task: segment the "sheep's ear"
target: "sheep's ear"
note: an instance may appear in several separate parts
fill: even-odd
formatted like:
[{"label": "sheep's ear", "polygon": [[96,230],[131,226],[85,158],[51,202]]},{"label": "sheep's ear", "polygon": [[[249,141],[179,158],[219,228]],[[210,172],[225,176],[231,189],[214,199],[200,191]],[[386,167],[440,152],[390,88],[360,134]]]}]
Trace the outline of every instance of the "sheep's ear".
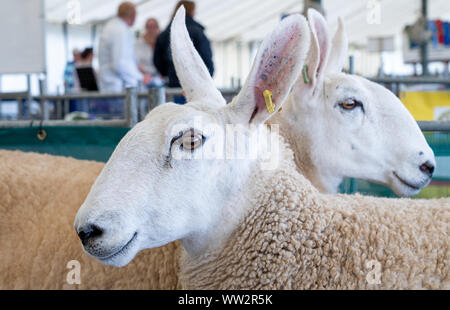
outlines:
[{"label": "sheep's ear", "polygon": [[[307,23],[305,18],[299,14],[295,14],[288,17],[281,21],[272,34],[263,41],[258,51],[251,71],[241,91],[232,103],[227,107],[232,111],[233,117],[233,122],[247,124],[252,123],[257,124],[262,123],[277,112],[286,99],[295,81],[301,72],[305,60],[308,52],[310,41],[310,35]],[[273,111],[269,108],[273,106]],[[268,107],[271,100],[272,104]]]},{"label": "sheep's ear", "polygon": [[345,32],[344,25],[342,19],[338,17],[338,28],[334,36],[332,44],[332,49],[330,53],[330,57],[328,62],[326,72],[341,72],[344,66],[347,59],[348,49],[348,38]]},{"label": "sheep's ear", "polygon": [[178,10],[172,22],[170,34],[172,57],[178,78],[183,89],[186,95],[187,101],[191,101],[206,100],[211,103],[216,103],[220,105],[226,105],[225,100],[217,88],[204,63],[194,46],[191,40],[185,24],[185,9],[182,5]]},{"label": "sheep's ear", "polygon": [[320,13],[313,9],[308,9],[307,13],[308,17],[308,20],[311,32],[311,44],[307,59],[301,75],[300,75],[295,87],[296,94],[300,94],[303,98],[309,91],[313,93],[324,77],[325,68],[329,58],[330,42],[328,31],[327,24],[324,18]]}]

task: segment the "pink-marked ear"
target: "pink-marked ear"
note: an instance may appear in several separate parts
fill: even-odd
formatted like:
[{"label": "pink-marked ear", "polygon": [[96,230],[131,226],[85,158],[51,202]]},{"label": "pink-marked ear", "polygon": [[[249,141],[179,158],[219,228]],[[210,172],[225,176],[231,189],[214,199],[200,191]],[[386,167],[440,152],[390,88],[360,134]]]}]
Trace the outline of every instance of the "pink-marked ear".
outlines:
[{"label": "pink-marked ear", "polygon": [[332,48],[330,53],[330,57],[327,65],[326,72],[341,72],[346,62],[348,53],[348,38],[345,32],[344,25],[342,20],[339,16],[338,21],[338,28],[334,36],[332,44]]},{"label": "pink-marked ear", "polygon": [[185,24],[185,9],[182,5],[178,10],[172,22],[170,31],[171,47],[172,56],[177,75],[184,91],[188,102],[202,100],[215,105],[222,106],[226,104],[225,100],[217,88],[204,63],[194,46],[191,40]]},{"label": "pink-marked ear", "polygon": [[[259,49],[251,71],[244,86],[241,91],[229,107],[233,113],[235,123],[247,123],[259,124],[265,121],[277,112],[286,99],[295,81],[300,74],[309,49],[310,39],[310,32],[305,18],[297,13],[286,18],[280,22],[272,34],[264,40]],[[266,106],[266,102],[263,92],[267,90],[272,93],[271,100],[274,105],[274,112],[270,113]]]}]

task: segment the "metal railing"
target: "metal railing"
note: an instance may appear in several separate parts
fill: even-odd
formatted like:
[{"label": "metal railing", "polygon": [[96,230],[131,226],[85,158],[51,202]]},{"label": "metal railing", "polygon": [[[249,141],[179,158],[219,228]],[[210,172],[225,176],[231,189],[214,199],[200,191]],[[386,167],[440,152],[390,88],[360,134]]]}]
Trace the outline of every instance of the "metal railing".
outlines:
[{"label": "metal railing", "polygon": [[418,121],[417,123],[422,131],[426,131],[445,132],[450,132],[450,121]]},{"label": "metal railing", "polygon": [[[182,88],[154,88],[150,89],[146,92],[138,92],[137,88],[128,88],[125,92],[121,93],[110,94],[97,92],[87,92],[59,95],[46,95],[30,96],[28,92],[18,93],[0,93],[0,100],[16,101],[18,106],[18,115],[17,120],[0,120],[0,128],[27,127],[36,125],[43,126],[100,126],[131,127],[143,119],[148,112],[160,104],[165,103],[167,99],[171,100],[175,96],[182,96]],[[63,120],[65,115],[69,114],[69,104],[71,100],[97,100],[99,99],[103,100],[114,99],[120,100],[119,104],[123,104],[123,112],[120,119],[104,120],[77,120],[67,121]],[[24,116],[24,99],[27,103],[29,108],[31,101],[39,102],[41,112],[37,119],[30,119],[29,110]],[[222,89],[221,91],[224,97],[229,98],[237,94],[239,90],[233,89]],[[53,113],[50,113],[50,103],[53,103]],[[28,118],[26,121],[24,117]]]},{"label": "metal railing", "polygon": [[[133,125],[137,122],[135,114],[137,97],[136,90],[132,88],[123,93],[109,94],[93,92],[59,95],[50,95],[28,96],[28,104],[32,101],[39,101],[40,109],[40,114],[37,119],[33,119],[23,120],[24,116],[29,116],[29,113],[24,115],[22,104],[25,93],[18,93],[0,94],[0,99],[5,100],[16,100],[18,104],[18,115],[17,120],[0,120],[0,128],[23,127],[27,127],[35,125],[44,126],[109,126],[128,127]],[[67,121],[63,120],[64,116],[68,113],[70,100],[93,100],[95,99],[121,99],[124,105],[124,111],[122,119],[114,120],[81,120]],[[53,113],[55,119],[51,119],[50,114],[50,102],[54,102],[54,109]]]},{"label": "metal railing", "polygon": [[[0,93],[0,104],[2,100],[10,100],[17,101],[18,107],[18,120],[0,120],[0,128],[39,126],[83,126],[132,127],[138,122],[144,119],[146,114],[157,106],[168,101],[172,101],[174,96],[182,96],[182,88],[154,88],[150,89],[146,92],[138,92],[136,88],[129,88],[124,93],[109,94],[97,92],[90,92],[60,95],[48,95],[30,96],[29,92],[5,93]],[[63,117],[68,113],[70,100],[94,100],[96,99],[117,99],[122,100],[124,109],[121,119],[103,120],[82,120],[64,121]],[[450,80],[442,78],[389,78],[373,78],[372,81],[382,84],[397,84],[397,89],[399,84],[450,84]],[[418,121],[419,127],[424,131],[439,131],[450,132],[450,122],[442,121]],[[41,113],[38,119],[32,120],[24,120],[23,117],[29,117],[29,105],[32,100],[39,102],[41,109]],[[239,89],[220,89],[223,96],[229,101],[239,92]],[[51,119],[49,108],[50,102],[54,103],[53,119]],[[28,109],[24,109],[24,102],[28,103]]]},{"label": "metal railing", "polygon": [[[16,101],[17,103],[18,111],[18,115],[28,115],[29,110],[26,110],[23,108],[25,107],[24,102],[26,102],[26,106],[29,107],[30,105],[31,99],[32,101],[30,92],[11,92],[9,93],[0,93],[0,115],[1,117],[1,113],[2,109],[1,110],[2,101]],[[25,113],[24,114],[24,109],[27,112]]]},{"label": "metal railing", "polygon": [[450,85],[450,78],[436,77],[377,77],[373,78],[367,78],[370,80],[379,84],[381,84],[392,91],[398,98],[400,94],[400,86],[403,85],[426,84],[446,85]]},{"label": "metal railing", "polygon": [[399,84],[450,84],[450,80],[449,78],[437,77],[377,77],[375,78],[367,78],[370,80],[380,84],[390,84],[394,83]]}]

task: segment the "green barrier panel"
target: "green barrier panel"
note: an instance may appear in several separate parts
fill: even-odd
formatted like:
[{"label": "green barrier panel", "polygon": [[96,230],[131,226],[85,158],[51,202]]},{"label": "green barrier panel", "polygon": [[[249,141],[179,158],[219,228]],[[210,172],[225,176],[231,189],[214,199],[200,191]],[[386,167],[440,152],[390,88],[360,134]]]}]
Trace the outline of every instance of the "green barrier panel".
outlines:
[{"label": "green barrier panel", "polygon": [[[41,141],[37,136],[39,129],[35,127],[29,128],[16,128],[0,129],[0,149],[4,149],[28,151],[64,156],[70,156],[79,159],[85,159],[106,162],[112,153],[117,144],[130,128],[110,127],[43,127],[47,135],[45,139]],[[436,132],[434,133],[425,133],[426,139],[435,153],[437,162],[437,167],[433,179],[433,183],[421,191],[417,197],[423,198],[444,197],[450,197],[450,133],[444,133]],[[396,197],[394,193],[388,188],[380,185],[359,180],[347,179],[340,185],[340,192],[350,194],[358,192],[367,195],[389,197]]]},{"label": "green barrier panel", "polygon": [[41,141],[38,137],[39,128],[34,127],[24,128],[12,128],[0,129],[0,149],[17,150],[51,154],[53,155],[68,156],[80,159],[85,159],[106,162],[121,139],[127,132],[130,128],[112,127],[89,127],[43,127],[46,133],[46,138]]}]

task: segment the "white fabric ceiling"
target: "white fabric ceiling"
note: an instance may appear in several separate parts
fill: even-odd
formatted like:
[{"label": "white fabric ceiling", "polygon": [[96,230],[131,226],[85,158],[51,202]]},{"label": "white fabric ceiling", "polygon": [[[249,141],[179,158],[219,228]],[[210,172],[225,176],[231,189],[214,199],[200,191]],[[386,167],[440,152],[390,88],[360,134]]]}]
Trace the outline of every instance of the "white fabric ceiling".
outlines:
[{"label": "white fabric ceiling", "polygon": [[[303,0],[196,0],[197,8],[196,19],[206,27],[209,38],[215,42],[231,40],[249,41],[262,39],[274,26],[280,19],[282,13],[301,12],[303,8]],[[370,0],[323,0],[322,3],[331,27],[335,26],[338,15],[342,17],[346,26],[350,42],[359,45],[365,45],[368,37],[398,35],[404,26],[415,21],[420,14],[421,0],[378,0],[381,5],[381,24],[368,24],[367,19],[369,12],[368,5]],[[135,28],[140,30],[148,17],[154,17],[158,19],[162,28],[166,26],[177,0],[134,0],[138,7],[138,15]],[[101,22],[115,15],[116,9],[121,0],[79,0],[81,7],[81,23],[96,23]],[[64,22],[68,14],[68,0],[45,0],[46,18],[49,22]],[[429,0],[429,17],[433,19],[438,18],[450,21],[450,0]]]}]

